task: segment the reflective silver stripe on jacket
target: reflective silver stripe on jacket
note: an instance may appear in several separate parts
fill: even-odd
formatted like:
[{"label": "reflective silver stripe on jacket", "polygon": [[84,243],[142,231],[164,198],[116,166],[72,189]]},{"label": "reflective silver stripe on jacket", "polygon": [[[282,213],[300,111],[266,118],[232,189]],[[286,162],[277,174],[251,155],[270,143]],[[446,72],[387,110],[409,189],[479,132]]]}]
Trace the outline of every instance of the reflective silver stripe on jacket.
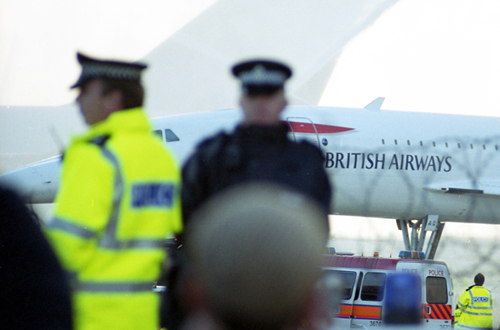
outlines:
[{"label": "reflective silver stripe on jacket", "polygon": [[463,313],[470,314],[470,315],[483,316],[492,316],[492,313],[479,313],[473,312],[466,310],[464,310]]},{"label": "reflective silver stripe on jacket", "polygon": [[97,236],[96,232],[79,225],[65,220],[58,217],[53,217],[46,225],[47,229],[48,228],[61,230],[84,239],[89,239]]},{"label": "reflective silver stripe on jacket", "polygon": [[136,292],[148,291],[152,292],[153,287],[154,283],[150,282],[141,282],[137,283],[129,282],[91,282],[77,281],[73,287],[76,291],[85,292],[92,292],[113,293]]},{"label": "reflective silver stripe on jacket", "polygon": [[117,240],[116,235],[118,223],[120,206],[123,196],[123,180],[121,172],[121,168],[117,158],[115,156],[108,148],[102,146],[101,149],[104,155],[112,164],[115,168],[114,189],[113,194],[112,205],[112,209],[110,217],[107,222],[107,225],[103,235],[99,238],[98,242],[98,246],[100,247],[112,249],[122,249],[120,242]]},{"label": "reflective silver stripe on jacket", "polygon": [[459,323],[454,325],[454,327],[458,329],[466,329],[483,330],[492,330],[492,327],[486,327],[488,328],[480,327],[476,327],[468,326]]},{"label": "reflective silver stripe on jacket", "polygon": [[82,226],[58,217],[54,217],[47,225],[47,227],[61,230],[84,239],[90,239],[97,237],[98,240],[97,245],[102,248],[111,250],[134,249],[155,249],[163,247],[164,239],[142,239],[118,240],[116,235],[118,226],[120,205],[123,198],[123,179],[120,165],[118,160],[112,152],[104,146],[100,146],[104,156],[108,159],[115,168],[114,189],[112,203],[112,210],[103,234],[100,235],[96,232],[88,229]]}]

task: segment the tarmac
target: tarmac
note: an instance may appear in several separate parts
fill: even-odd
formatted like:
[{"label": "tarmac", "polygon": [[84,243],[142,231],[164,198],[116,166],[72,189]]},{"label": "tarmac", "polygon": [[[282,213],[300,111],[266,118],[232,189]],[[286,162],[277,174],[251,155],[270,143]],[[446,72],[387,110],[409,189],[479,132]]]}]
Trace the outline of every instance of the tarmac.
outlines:
[{"label": "tarmac", "polygon": [[[494,299],[493,322],[494,329],[500,329],[500,240],[494,235],[490,238],[479,237],[471,230],[470,235],[453,232],[454,228],[453,224],[446,226],[434,259],[445,262],[449,269],[453,281],[454,301],[454,306],[465,289],[472,285],[474,276],[479,272],[483,273],[486,279],[484,286],[491,291]],[[354,221],[348,225],[345,221],[334,221],[331,227],[331,237],[328,245],[335,247],[337,252],[351,252],[357,255],[372,256],[374,252],[378,252],[380,257],[388,257],[397,258],[400,251],[405,249],[401,234],[396,228],[394,220],[383,219],[370,222],[364,221],[358,222]],[[33,205],[33,210],[37,213],[42,221],[48,220],[52,213],[52,204]],[[391,231],[387,236],[385,231],[375,231],[371,228],[366,228],[368,223],[377,228],[389,227]],[[352,228],[349,235],[342,235],[350,224]],[[489,225],[486,229],[490,228],[494,233],[499,225]],[[352,238],[358,234],[360,238]],[[345,228],[341,231],[339,225]],[[465,226],[474,226],[472,223]]]},{"label": "tarmac", "polygon": [[[461,238],[457,237],[449,237],[443,235],[436,253],[435,259],[446,263],[450,272],[453,284],[454,298],[453,304],[456,305],[460,296],[469,286],[474,284],[473,281],[474,276],[479,272],[483,273],[486,279],[484,286],[491,291],[494,300],[493,317],[493,321],[494,329],[500,329],[500,241],[493,239],[480,239],[468,237]],[[374,252],[379,252],[379,257],[388,257],[397,258],[400,250],[404,249],[402,238],[394,240],[383,239],[379,240],[357,239],[337,237],[332,237],[330,241],[329,245],[335,247],[337,252],[352,252],[356,255],[372,256]]]}]

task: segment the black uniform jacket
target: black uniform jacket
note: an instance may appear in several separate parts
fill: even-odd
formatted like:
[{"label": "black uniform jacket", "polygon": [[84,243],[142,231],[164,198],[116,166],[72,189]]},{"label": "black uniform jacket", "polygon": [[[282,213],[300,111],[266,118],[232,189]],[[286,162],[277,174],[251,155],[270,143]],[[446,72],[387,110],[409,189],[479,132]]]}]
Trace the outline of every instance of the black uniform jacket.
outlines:
[{"label": "black uniform jacket", "polygon": [[182,192],[183,216],[185,222],[193,211],[211,195],[232,185],[253,180],[266,180],[283,184],[299,191],[311,197],[324,206],[325,210],[329,210],[331,197],[331,187],[324,166],[324,157],[317,147],[305,141],[298,143],[291,141],[287,136],[287,126],[283,124],[273,126],[262,126],[254,125],[237,127],[233,134],[220,133],[200,143],[196,151],[184,165],[182,173],[183,177]]}]

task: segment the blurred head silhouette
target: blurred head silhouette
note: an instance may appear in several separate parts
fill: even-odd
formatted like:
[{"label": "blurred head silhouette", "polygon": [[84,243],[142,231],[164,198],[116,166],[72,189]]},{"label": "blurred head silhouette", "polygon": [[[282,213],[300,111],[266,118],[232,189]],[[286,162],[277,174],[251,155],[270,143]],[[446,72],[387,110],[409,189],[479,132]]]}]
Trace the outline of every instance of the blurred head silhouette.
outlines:
[{"label": "blurred head silhouette", "polygon": [[321,207],[301,194],[279,185],[267,183],[250,183],[229,189],[206,202],[194,216],[196,220],[189,222],[193,225],[187,228],[185,245],[188,261],[188,265],[184,277],[183,299],[189,310],[206,309],[223,327],[246,329],[279,329],[304,323],[312,316],[315,303],[315,287],[320,274],[321,255],[328,235],[325,229],[325,213]]},{"label": "blurred head silhouette", "polygon": [[485,278],[483,274],[481,273],[477,273],[479,274],[475,275],[474,280],[475,285],[482,286],[484,284],[485,280]]}]

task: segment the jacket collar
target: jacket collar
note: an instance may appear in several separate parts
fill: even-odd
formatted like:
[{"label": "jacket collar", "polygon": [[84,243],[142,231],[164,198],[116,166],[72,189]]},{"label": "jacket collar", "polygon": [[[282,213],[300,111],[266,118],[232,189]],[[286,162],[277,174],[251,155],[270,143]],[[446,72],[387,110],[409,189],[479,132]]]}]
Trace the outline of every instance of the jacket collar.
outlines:
[{"label": "jacket collar", "polygon": [[118,111],[113,113],[105,120],[91,126],[88,132],[81,136],[74,138],[77,140],[88,140],[100,135],[110,135],[119,131],[151,131],[151,126],[146,116],[141,107]]}]

